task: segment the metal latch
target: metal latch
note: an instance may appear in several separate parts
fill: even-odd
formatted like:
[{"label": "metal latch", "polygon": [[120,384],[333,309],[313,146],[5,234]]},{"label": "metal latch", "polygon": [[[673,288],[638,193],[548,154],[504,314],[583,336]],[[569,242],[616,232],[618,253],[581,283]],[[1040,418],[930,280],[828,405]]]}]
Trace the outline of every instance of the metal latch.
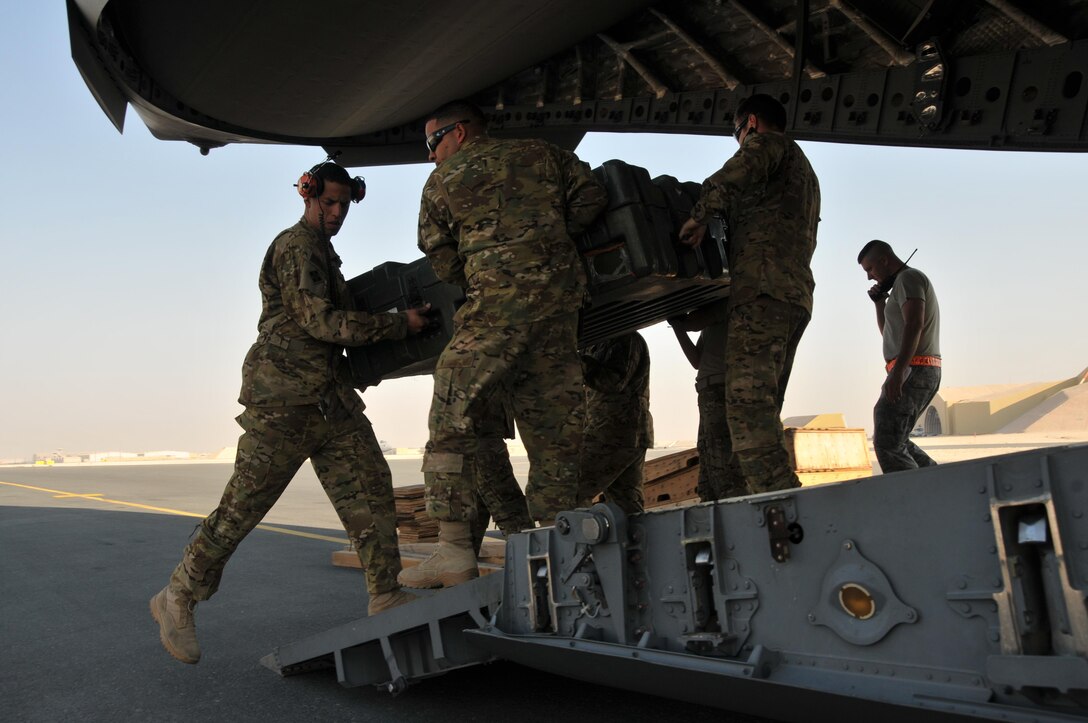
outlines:
[{"label": "metal latch", "polygon": [[771,505],[764,509],[764,519],[768,532],[772,557],[777,562],[786,562],[790,557],[790,542],[800,542],[802,534],[798,525],[788,525],[785,511],[777,505]]}]

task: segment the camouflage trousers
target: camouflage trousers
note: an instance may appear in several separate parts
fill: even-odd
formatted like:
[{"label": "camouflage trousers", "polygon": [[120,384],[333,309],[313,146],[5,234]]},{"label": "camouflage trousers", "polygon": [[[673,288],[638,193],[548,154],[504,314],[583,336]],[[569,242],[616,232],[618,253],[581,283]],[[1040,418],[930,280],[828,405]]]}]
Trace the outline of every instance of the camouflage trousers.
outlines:
[{"label": "camouflage trousers", "polygon": [[895,403],[889,402],[883,392],[874,407],[874,424],[873,445],[881,470],[885,473],[930,466],[937,464],[927,453],[910,440],[910,433],[919,418],[929,405],[939,388],[941,377],[941,367],[912,366],[904,383],[902,397]]},{"label": "camouflage trousers", "polygon": [[731,308],[727,324],[725,348],[725,410],[730,446],[748,491],[752,494],[799,487],[800,483],[786,449],[780,414],[797,347],[810,318],[809,312],[802,307],[761,295],[754,300]]},{"label": "camouflage trousers", "polygon": [[697,489],[701,501],[711,501],[750,494],[740,469],[737,458],[733,455],[732,442],[726,417],[725,392],[724,383],[700,383],[696,385],[698,398],[699,418],[697,448],[699,455],[699,475]]},{"label": "camouflage trousers", "polygon": [[644,469],[646,448],[615,445],[587,436],[583,448],[581,467],[581,479],[578,497],[578,507],[588,507],[598,495],[603,493],[604,499],[617,505],[628,515],[644,512]]},{"label": "camouflage trousers", "polygon": [[496,327],[467,324],[459,326],[436,364],[433,397],[429,419],[430,439],[423,459],[428,514],[440,520],[475,522],[479,516],[475,456],[483,422],[497,395],[510,403],[531,463],[525,499],[532,519],[550,522],[559,511],[573,508],[576,501],[584,411],[582,368],[576,348],[577,314],[570,314],[524,325]]},{"label": "camouflage trousers", "polygon": [[478,537],[477,549],[491,517],[505,536],[533,527],[533,521],[529,514],[525,496],[514,474],[504,437],[514,437],[513,421],[505,412],[504,405],[492,405],[488,415],[481,421],[475,454],[475,464],[477,491],[477,518],[473,525],[474,537]]},{"label": "camouflage trousers", "polygon": [[349,537],[356,545],[370,595],[397,589],[396,576],[401,571],[391,474],[371,427],[360,407],[349,409],[337,402],[325,417],[317,405],[273,408],[248,407],[237,419],[244,432],[239,440],[234,472],[227,484],[218,507],[201,523],[171,578],[171,588],[189,593],[197,601],[209,599],[218,589],[224,567],[239,544],[266,515],[306,459],[310,460]]}]

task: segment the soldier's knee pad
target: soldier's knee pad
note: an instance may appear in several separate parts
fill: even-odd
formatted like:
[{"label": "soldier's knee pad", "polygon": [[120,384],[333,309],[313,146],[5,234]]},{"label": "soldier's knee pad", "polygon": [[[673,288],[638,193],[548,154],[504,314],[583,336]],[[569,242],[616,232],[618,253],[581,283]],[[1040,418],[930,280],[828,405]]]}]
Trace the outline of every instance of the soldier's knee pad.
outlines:
[{"label": "soldier's knee pad", "polygon": [[462,473],[464,468],[464,455],[459,453],[440,452],[429,449],[424,453],[421,470],[425,473],[435,473],[458,474]]}]

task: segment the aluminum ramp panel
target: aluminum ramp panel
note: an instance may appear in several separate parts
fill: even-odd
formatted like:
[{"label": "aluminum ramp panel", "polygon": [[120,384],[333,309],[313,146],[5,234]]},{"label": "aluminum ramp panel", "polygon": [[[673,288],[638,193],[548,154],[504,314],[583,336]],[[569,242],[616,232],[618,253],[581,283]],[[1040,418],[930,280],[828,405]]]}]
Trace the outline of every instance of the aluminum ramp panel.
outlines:
[{"label": "aluminum ramp panel", "polygon": [[471,581],[425,596],[414,602],[392,609],[373,617],[366,617],[275,649],[261,660],[261,664],[285,677],[315,670],[335,668],[340,684],[346,687],[374,685],[394,694],[401,692],[412,682],[460,668],[486,663],[495,658],[489,651],[478,646],[465,635],[465,631],[487,627],[502,600],[503,574],[496,572]]}]

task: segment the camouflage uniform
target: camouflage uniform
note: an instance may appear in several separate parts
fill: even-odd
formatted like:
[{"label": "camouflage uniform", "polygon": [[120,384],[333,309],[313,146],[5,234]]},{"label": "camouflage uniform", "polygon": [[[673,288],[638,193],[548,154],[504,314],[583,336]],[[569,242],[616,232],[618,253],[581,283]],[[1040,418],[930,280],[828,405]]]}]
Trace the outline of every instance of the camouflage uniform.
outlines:
[{"label": "camouflage uniform", "polygon": [[247,408],[237,419],[244,432],[239,440],[234,472],[215,511],[205,518],[172,576],[170,586],[201,602],[216,592],[224,566],[240,542],[261,521],[308,457],[351,539],[356,543],[371,596],[398,588],[396,577],[401,568],[397,543],[391,475],[359,397],[352,387],[341,345],[361,345],[384,339],[404,338],[408,325],[404,314],[372,314],[350,310],[350,296],[339,268],[341,262],[330,243],[302,221],[276,237],[264,258],[259,281],[263,304],[257,339],[245,358],[240,402]]},{"label": "camouflage uniform", "polygon": [[578,505],[587,506],[600,493],[628,514],[640,513],[644,510],[643,471],[647,447],[653,447],[653,425],[649,407],[649,380],[650,360],[647,346],[642,336],[635,332],[586,348],[583,354],[587,403],[585,433],[582,451],[582,470]]},{"label": "camouflage uniform", "polygon": [[506,536],[533,527],[533,520],[529,515],[525,496],[515,477],[505,439],[514,437],[514,422],[512,410],[503,400],[496,400],[480,422],[475,457],[475,464],[478,493],[477,503],[478,515],[473,529],[477,550],[488,525],[488,518],[492,517],[498,527]]},{"label": "camouflage uniform", "polygon": [[701,196],[691,214],[696,221],[705,223],[712,215],[725,218],[729,231],[730,310],[726,335],[725,405],[732,451],[749,490],[754,493],[800,486],[785,447],[780,412],[797,345],[811,316],[814,284],[810,264],[815,247],[820,205],[819,183],[800,147],[782,134],[749,132],[737,153],[704,182]]},{"label": "camouflage uniform", "polygon": [[696,386],[699,414],[697,449],[699,453],[699,476],[697,488],[701,500],[710,501],[749,494],[732,449],[732,443],[726,416],[725,393],[725,344],[727,329],[728,301],[715,303],[713,321],[703,329],[697,343],[700,361],[696,378]]},{"label": "camouflage uniform", "polygon": [[531,464],[526,497],[532,518],[548,521],[575,502],[584,405],[581,367],[576,347],[577,315],[585,294],[585,272],[571,235],[582,232],[606,206],[606,193],[585,164],[572,154],[540,140],[499,140],[481,137],[469,140],[434,170],[423,189],[419,225],[419,248],[427,254],[439,278],[465,287],[467,299],[456,315],[454,335],[436,364],[434,395],[429,419],[430,435],[423,466],[428,493],[428,512],[440,520],[456,522],[476,520],[474,465],[465,456],[473,454],[479,421],[496,393],[504,395],[513,408]]}]

